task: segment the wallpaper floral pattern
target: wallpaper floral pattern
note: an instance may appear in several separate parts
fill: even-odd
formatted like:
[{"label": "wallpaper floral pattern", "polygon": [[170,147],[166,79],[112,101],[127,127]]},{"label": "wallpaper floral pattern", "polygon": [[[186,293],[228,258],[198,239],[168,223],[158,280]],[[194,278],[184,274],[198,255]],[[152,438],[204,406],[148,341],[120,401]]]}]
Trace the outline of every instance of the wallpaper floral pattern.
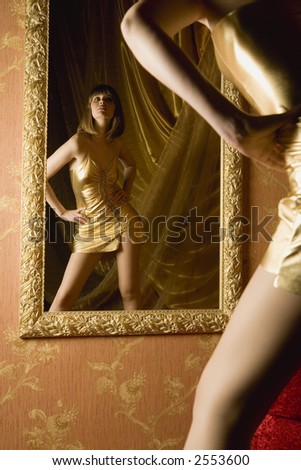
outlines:
[{"label": "wallpaper floral pattern", "polygon": [[[194,393],[198,378],[219,339],[219,335],[100,338],[87,338],[36,340],[23,340],[18,337],[19,267],[19,234],[21,179],[24,40],[24,1],[20,0],[0,1],[0,15],[2,19],[0,26],[0,124],[1,171],[0,208],[2,223],[0,227],[1,292],[0,339],[0,411],[2,418],[0,449],[178,449],[182,448],[189,426]],[[257,260],[253,254],[250,271]],[[262,185],[272,184],[264,181]],[[269,200],[266,206],[269,212]],[[260,171],[253,168],[251,172]]]}]

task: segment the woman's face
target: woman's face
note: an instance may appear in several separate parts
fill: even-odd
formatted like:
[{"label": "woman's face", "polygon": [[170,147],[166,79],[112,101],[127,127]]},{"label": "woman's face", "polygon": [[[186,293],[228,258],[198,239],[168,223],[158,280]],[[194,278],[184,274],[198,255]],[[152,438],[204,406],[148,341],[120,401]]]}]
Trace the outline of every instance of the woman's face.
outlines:
[{"label": "woman's face", "polygon": [[115,105],[113,98],[109,95],[105,93],[101,93],[96,95],[92,98],[91,105],[91,109],[92,117],[97,121],[100,119],[106,119],[110,121],[114,116],[116,106]]}]

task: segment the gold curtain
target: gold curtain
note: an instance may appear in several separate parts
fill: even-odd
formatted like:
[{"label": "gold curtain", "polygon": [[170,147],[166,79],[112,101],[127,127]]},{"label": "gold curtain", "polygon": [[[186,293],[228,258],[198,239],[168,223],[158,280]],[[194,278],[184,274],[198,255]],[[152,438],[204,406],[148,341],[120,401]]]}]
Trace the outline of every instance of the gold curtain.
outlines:
[{"label": "gold curtain", "polygon": [[[135,2],[130,0],[74,0],[71,5],[60,0],[50,0],[49,116],[48,133],[48,151],[49,155],[75,132],[90,90],[98,83],[107,83],[113,86],[119,94],[125,111],[126,127],[124,138],[136,161],[138,170],[132,193],[131,202],[146,223],[147,243],[143,245],[141,253],[141,283],[145,309],[218,308],[219,294],[219,244],[212,242],[211,236],[218,234],[218,218],[220,210],[220,141],[218,136],[188,105],[152,77],[138,64],[125,44],[120,32],[120,22],[127,9]],[[47,208],[48,228],[46,247],[45,309],[52,300],[61,280],[71,247],[73,226],[58,220]],[[121,309],[121,303],[117,286],[117,275],[114,257],[107,255],[97,267],[87,284],[75,308],[77,310],[88,309]],[[213,58],[213,48],[207,29],[197,24],[184,30],[174,38],[178,43],[216,86],[220,86],[220,76]],[[69,179],[68,168],[64,169],[50,181],[58,196],[67,207],[75,207]]]}]

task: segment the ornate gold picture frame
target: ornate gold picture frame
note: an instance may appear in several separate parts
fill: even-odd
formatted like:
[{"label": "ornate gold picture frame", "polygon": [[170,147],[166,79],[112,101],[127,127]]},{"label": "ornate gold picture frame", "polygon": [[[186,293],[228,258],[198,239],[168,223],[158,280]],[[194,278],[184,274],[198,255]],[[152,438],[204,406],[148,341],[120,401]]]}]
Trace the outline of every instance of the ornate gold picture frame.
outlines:
[{"label": "ornate gold picture frame", "polygon": [[[46,337],[89,336],[203,333],[222,332],[241,293],[242,263],[241,246],[238,242],[241,228],[238,217],[241,213],[242,199],[242,165],[240,155],[224,142],[221,143],[221,224],[225,235],[220,245],[220,308],[201,310],[123,311],[98,311],[49,313],[44,311],[45,245],[44,241],[45,225],[45,169],[47,142],[47,121],[48,47],[49,0],[26,0],[25,74],[24,89],[23,179],[22,186],[21,262],[20,327],[21,338]],[[239,104],[239,95],[231,84],[223,82],[223,91],[226,96]]]}]

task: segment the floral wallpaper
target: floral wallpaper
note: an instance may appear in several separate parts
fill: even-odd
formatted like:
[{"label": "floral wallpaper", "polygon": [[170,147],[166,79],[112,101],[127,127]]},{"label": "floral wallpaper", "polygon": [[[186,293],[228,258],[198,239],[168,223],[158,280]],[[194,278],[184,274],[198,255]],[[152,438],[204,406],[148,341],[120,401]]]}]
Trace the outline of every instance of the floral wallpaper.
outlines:
[{"label": "floral wallpaper", "polygon": [[[0,234],[1,298],[0,333],[0,410],[1,416],[0,449],[182,449],[188,431],[195,388],[201,372],[219,339],[219,335],[199,335],[104,338],[84,338],[24,340],[18,337],[19,281],[19,259],[22,138],[24,39],[24,0],[1,0],[0,5],[0,140],[1,157],[0,178],[0,205],[1,219]],[[256,253],[249,248],[246,252],[246,260],[250,259],[249,272],[254,268],[261,250],[262,243]],[[258,180],[261,185],[273,184],[278,191],[282,190],[280,182],[263,181],[263,176]],[[252,167],[246,170],[253,176],[260,169]],[[269,211],[273,204],[268,199],[264,210]],[[254,202],[250,199],[246,203],[246,207]],[[259,197],[254,189],[255,197]]]}]

